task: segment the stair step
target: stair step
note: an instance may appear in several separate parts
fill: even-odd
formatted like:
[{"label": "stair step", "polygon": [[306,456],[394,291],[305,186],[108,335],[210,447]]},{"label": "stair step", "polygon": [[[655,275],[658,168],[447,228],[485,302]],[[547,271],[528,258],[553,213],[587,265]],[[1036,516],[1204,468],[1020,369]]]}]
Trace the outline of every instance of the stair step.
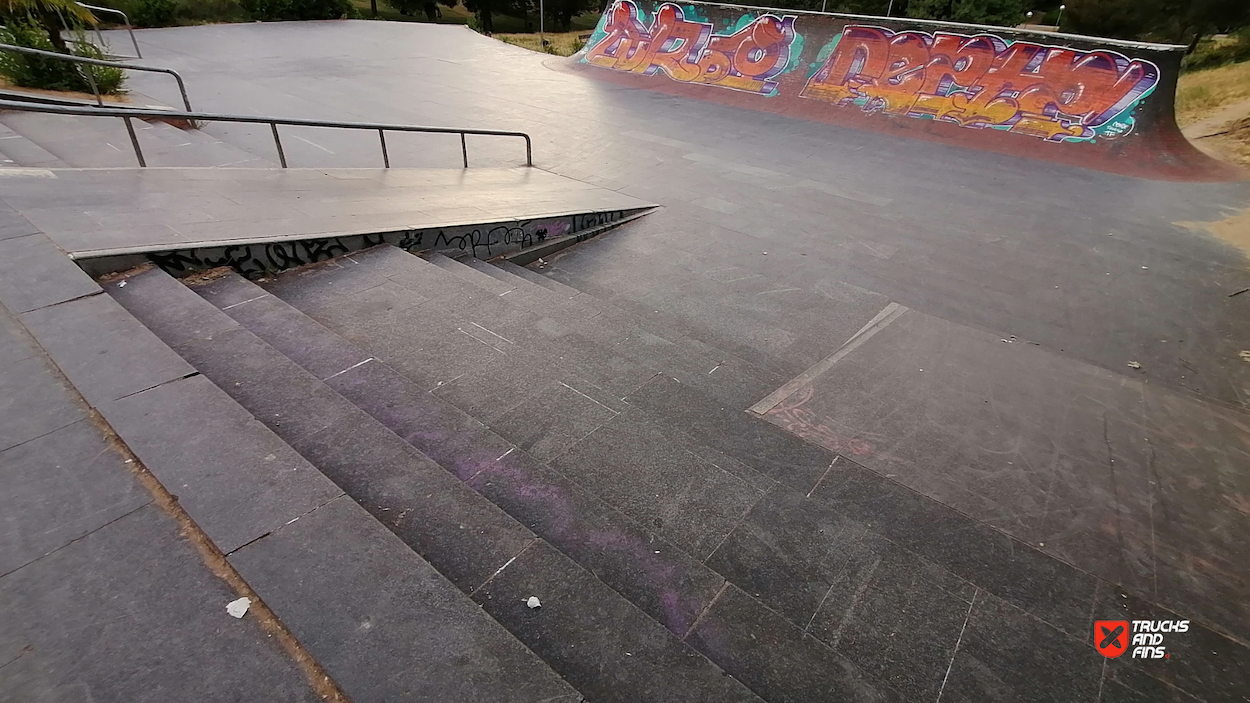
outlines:
[{"label": "stair step", "polygon": [[[360,505],[321,508],[242,554],[238,568],[259,591],[283,594],[267,601],[309,647],[354,700],[407,698],[415,693],[423,700],[575,700],[578,696],[548,667],[473,606],[466,597],[535,540],[531,533],[207,301],[156,268],[126,279],[127,287],[108,286],[108,291],[214,383],[309,460]],[[315,555],[312,566],[292,570],[280,557],[284,550]],[[359,641],[360,615],[385,634]],[[403,543],[386,533],[383,524]]]},{"label": "stair step", "polygon": [[277,168],[279,164],[259,157],[230,145],[197,129],[183,129],[161,121],[143,122],[135,121],[136,131],[149,164],[158,166],[233,167]]},{"label": "stair step", "polygon": [[[820,474],[805,471],[804,442],[788,437],[797,448],[776,442],[765,448],[785,450],[784,456],[760,464],[782,484],[690,437],[664,414],[652,415],[626,405],[609,408],[571,388],[556,383],[490,426],[498,435],[529,447],[495,455],[496,449],[444,457],[444,466],[543,539],[474,596],[480,603],[544,658],[562,651],[564,617],[538,621],[521,612],[493,612],[494,602],[564,591],[564,584],[580,584],[579,577],[529,573],[528,559],[540,560],[552,570],[569,558],[673,633],[769,700],[809,700],[817,690],[858,691],[864,700],[902,700],[862,669],[793,622],[742,590],[748,587],[776,598],[762,587],[781,565],[771,564],[766,574],[753,570],[751,557],[775,559],[773,554],[754,546],[735,524],[760,496],[784,495],[802,501],[812,485],[829,470],[829,453],[821,454]],[[335,357],[340,365],[369,357],[368,353],[345,354],[343,340],[278,299],[259,296],[258,287],[233,275],[200,288],[200,292],[307,368],[321,364],[320,374],[335,373],[320,360]],[[382,251],[373,265],[314,268],[283,277],[268,287],[325,312],[335,306],[333,294],[345,308],[339,320],[368,310],[350,296],[388,288],[374,298],[391,311],[418,304],[401,293],[404,270],[428,273],[433,266],[408,255],[394,256]],[[433,397],[377,359],[344,373],[343,392],[417,447],[454,442],[443,429],[445,418],[424,409]],[[745,586],[730,585],[700,562],[705,558],[730,570]],[[565,674],[602,661],[598,656],[553,666]],[[436,305],[447,298],[422,285],[411,295]],[[559,424],[567,416],[586,420],[571,442],[559,438],[576,423]],[[438,417],[422,424],[394,410],[405,407],[421,408],[411,415]],[[777,429],[732,409],[732,416],[763,427],[766,433]],[[678,494],[713,496],[713,500],[682,502]],[[805,662],[813,671],[789,671],[789,660]],[[794,476],[785,473],[785,461],[800,461]],[[759,459],[740,444],[732,448],[746,458]],[[596,596],[580,608],[596,614]],[[361,369],[370,369],[369,378],[349,379]],[[405,320],[391,319],[386,329],[405,326]],[[594,699],[593,691],[570,677],[578,688]],[[376,319],[353,330],[378,329]],[[847,604],[834,602],[830,612],[843,612]],[[749,427],[733,425],[732,431],[751,432]],[[431,287],[442,277],[422,278]],[[718,412],[725,404],[708,398]],[[527,431],[545,438],[533,443]],[[712,442],[719,437],[699,427]],[[750,637],[758,631],[767,645]],[[303,288],[299,280],[319,282]]]},{"label": "stair step", "polygon": [[15,132],[25,137],[74,168],[114,167],[133,167],[137,165],[128,134],[121,119],[110,117],[82,117],[29,112],[10,112],[0,115],[0,121]]},{"label": "stair step", "polygon": [[[675,332],[654,330],[646,321],[591,296],[578,292],[570,296],[564,291],[547,288],[494,264],[472,258],[456,261],[443,257],[437,262],[449,271],[458,272],[468,281],[489,280],[493,286],[505,286],[514,293],[526,292],[533,310],[553,319],[565,332],[582,338],[604,350],[655,371],[681,380],[716,396],[738,409],[745,409],[783,383],[780,377],[757,368],[731,355]],[[572,315],[563,314],[567,305],[580,306]],[[584,308],[598,312],[594,317],[584,314]]]},{"label": "stair step", "polygon": [[62,160],[32,141],[14,131],[5,124],[0,123],[0,152],[5,158],[6,166],[50,168],[63,168],[67,166]]},{"label": "stair step", "polygon": [[[377,448],[406,441],[447,468],[444,477],[494,511],[496,503],[534,530],[512,521],[535,544],[512,553],[515,563],[500,555],[473,572],[480,579],[465,589],[539,654],[554,635],[546,629],[560,622],[558,658],[548,663],[593,700],[654,700],[654,692],[688,690],[682,700],[756,700],[652,618],[639,618],[636,602],[650,614],[670,614],[670,629],[682,636],[723,583],[713,572],[645,530],[450,406],[362,352],[355,352],[333,332],[234,274],[195,286],[195,291],[244,326],[303,366],[305,378],[323,377],[325,384],[390,428],[389,440],[352,429],[367,424],[358,418],[336,421],[331,429],[293,442],[297,449],[317,452],[306,455],[337,482],[339,475],[323,466],[327,452],[345,464],[358,463],[357,454],[377,455]],[[463,499],[430,498],[453,490],[425,490],[425,506],[408,507],[394,496],[396,478],[362,476],[359,469],[348,470],[361,495],[344,483],[339,484],[367,507],[376,499],[375,517],[389,525],[398,511],[405,523],[422,523],[431,510],[435,520],[454,520],[465,512]],[[293,372],[272,361],[254,361],[249,372],[229,371],[243,365],[242,359],[226,356],[219,371],[227,387],[247,384],[243,379],[231,381],[231,374],[241,373],[277,387],[293,386]],[[505,577],[517,567],[542,584],[580,584],[571,592],[550,588],[513,597]],[[522,601],[539,592],[547,623],[534,630],[525,613],[514,613]],[[483,549],[454,540],[443,558],[464,558]],[[564,555],[532,567],[527,555],[558,551]],[[285,407],[326,403],[319,397],[307,401],[286,393]],[[638,569],[638,558],[644,554],[663,582]],[[611,638],[603,635],[604,620],[614,622]],[[266,405],[254,403],[259,417],[270,414]],[[682,669],[681,680],[649,669],[665,672]],[[473,540],[492,540],[492,536],[479,530]],[[443,562],[423,553],[440,572]],[[396,530],[415,550],[423,547]],[[585,620],[587,613],[601,613],[599,621]],[[249,348],[246,358],[264,358]],[[476,494],[452,475],[469,481]],[[212,363],[195,358],[197,369]],[[383,461],[386,472],[398,471]]]}]

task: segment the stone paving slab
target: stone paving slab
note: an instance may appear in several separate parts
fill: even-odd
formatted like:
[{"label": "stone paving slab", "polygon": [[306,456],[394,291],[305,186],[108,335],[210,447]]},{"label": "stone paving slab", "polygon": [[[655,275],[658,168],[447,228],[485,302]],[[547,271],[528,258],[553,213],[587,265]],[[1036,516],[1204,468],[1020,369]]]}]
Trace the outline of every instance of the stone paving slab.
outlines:
[{"label": "stone paving slab", "polygon": [[[1250,432],[1242,415],[1017,342],[909,310],[767,412],[764,418],[815,444],[853,456],[865,466],[1082,568],[1178,610],[1216,622],[1238,637],[1250,636],[1250,616],[1241,597],[1246,550],[1241,537],[1250,525],[1238,502],[1249,493]],[[1196,566],[1197,562],[1222,565],[1214,569]]]},{"label": "stone paving slab", "polygon": [[177,496],[190,515],[219,548],[227,554],[267,534],[343,493],[296,453],[204,377],[199,375],[155,387],[99,407],[104,417],[165,487]]},{"label": "stone paving slab", "polygon": [[118,169],[62,169],[5,176],[4,200],[18,213],[45,232],[64,250],[80,256],[87,252],[191,248],[209,243],[238,240],[266,240],[280,236],[315,235],[328,236],[508,221],[646,207],[648,202],[535,168],[489,169],[264,169],[245,168],[193,169],[171,168],[122,168]]},{"label": "stone paving slab", "polygon": [[[580,695],[424,561],[345,495],[289,524],[231,557],[231,562],[276,611],[282,614],[283,621],[357,701],[411,700],[436,702],[499,703],[577,702]],[[365,567],[347,572],[335,567],[345,553]]]},{"label": "stone paving slab", "polygon": [[288,703],[315,703],[322,700],[273,637],[259,628],[251,616],[238,621],[226,614],[226,604],[239,596],[206,568],[195,548],[179,535],[179,525],[153,504],[132,511],[52,553],[0,579],[0,659],[6,663],[0,674],[0,700],[13,703],[32,701],[125,701],[137,703],[201,700],[261,700]]}]

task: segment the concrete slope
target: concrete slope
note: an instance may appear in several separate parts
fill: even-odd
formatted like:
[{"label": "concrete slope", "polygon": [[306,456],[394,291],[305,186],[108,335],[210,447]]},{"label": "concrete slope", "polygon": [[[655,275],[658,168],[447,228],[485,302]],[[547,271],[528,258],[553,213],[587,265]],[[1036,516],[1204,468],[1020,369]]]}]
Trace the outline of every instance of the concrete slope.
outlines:
[{"label": "concrete slope", "polygon": [[1170,180],[1228,180],[1244,177],[1238,170],[1207,157],[1183,138],[1174,119],[1174,96],[1184,47],[953,23],[750,8],[695,2],[680,5],[649,0],[616,0],[571,66],[598,77],[659,91],[807,119],[1133,175]]}]

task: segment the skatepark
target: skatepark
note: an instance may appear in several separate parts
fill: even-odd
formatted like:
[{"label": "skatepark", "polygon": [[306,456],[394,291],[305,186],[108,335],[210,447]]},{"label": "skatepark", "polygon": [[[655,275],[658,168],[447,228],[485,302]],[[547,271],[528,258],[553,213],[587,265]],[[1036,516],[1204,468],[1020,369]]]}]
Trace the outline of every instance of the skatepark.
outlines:
[{"label": "skatepark", "polygon": [[[359,21],[283,22],[135,30],[144,63],[177,71],[199,119],[176,121],[181,96],[168,75],[133,73],[129,86],[154,114],[124,120],[71,105],[2,105],[0,138],[0,464],[10,494],[0,499],[0,700],[701,701],[1245,701],[1250,693],[1250,298],[1250,179],[1188,145],[1171,115],[1181,48],[948,24],[700,4],[664,5],[621,0],[573,58],[536,54],[456,26]],[[1159,658],[1102,655],[1096,621],[1188,621]],[[1003,68],[1042,78],[1014,89]],[[236,620],[225,604],[243,596],[251,610]]]}]

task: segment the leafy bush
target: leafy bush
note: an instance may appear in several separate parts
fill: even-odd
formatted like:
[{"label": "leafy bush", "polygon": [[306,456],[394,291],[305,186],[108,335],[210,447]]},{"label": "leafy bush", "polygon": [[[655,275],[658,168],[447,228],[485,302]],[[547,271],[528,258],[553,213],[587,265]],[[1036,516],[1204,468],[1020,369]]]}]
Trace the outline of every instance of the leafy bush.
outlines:
[{"label": "leafy bush", "polygon": [[1212,38],[1200,42],[1193,52],[1184,58],[1182,65],[1182,70],[1187,71],[1212,68],[1227,64],[1245,61],[1250,61],[1250,27],[1246,27],[1237,33],[1226,38],[1218,39]]},{"label": "leafy bush", "polygon": [[135,25],[145,27],[163,27],[170,26],[176,23],[178,8],[176,0],[138,0],[132,7],[130,18]]},{"label": "leafy bush", "polygon": [[252,19],[265,21],[288,20],[311,20],[334,19],[355,15],[354,8],[349,0],[240,0],[240,4]]},{"label": "leafy bush", "polygon": [[[4,52],[0,52],[0,75],[16,86],[50,90],[90,92],[91,86],[86,76],[88,71],[102,94],[115,94],[121,92],[125,79],[124,71],[117,68],[79,64],[47,57]],[[55,51],[44,30],[27,23],[12,22],[7,28],[0,29],[0,42],[20,46],[48,51]],[[105,51],[87,41],[85,33],[77,32],[72,44],[71,54],[89,58],[106,59]]]}]

